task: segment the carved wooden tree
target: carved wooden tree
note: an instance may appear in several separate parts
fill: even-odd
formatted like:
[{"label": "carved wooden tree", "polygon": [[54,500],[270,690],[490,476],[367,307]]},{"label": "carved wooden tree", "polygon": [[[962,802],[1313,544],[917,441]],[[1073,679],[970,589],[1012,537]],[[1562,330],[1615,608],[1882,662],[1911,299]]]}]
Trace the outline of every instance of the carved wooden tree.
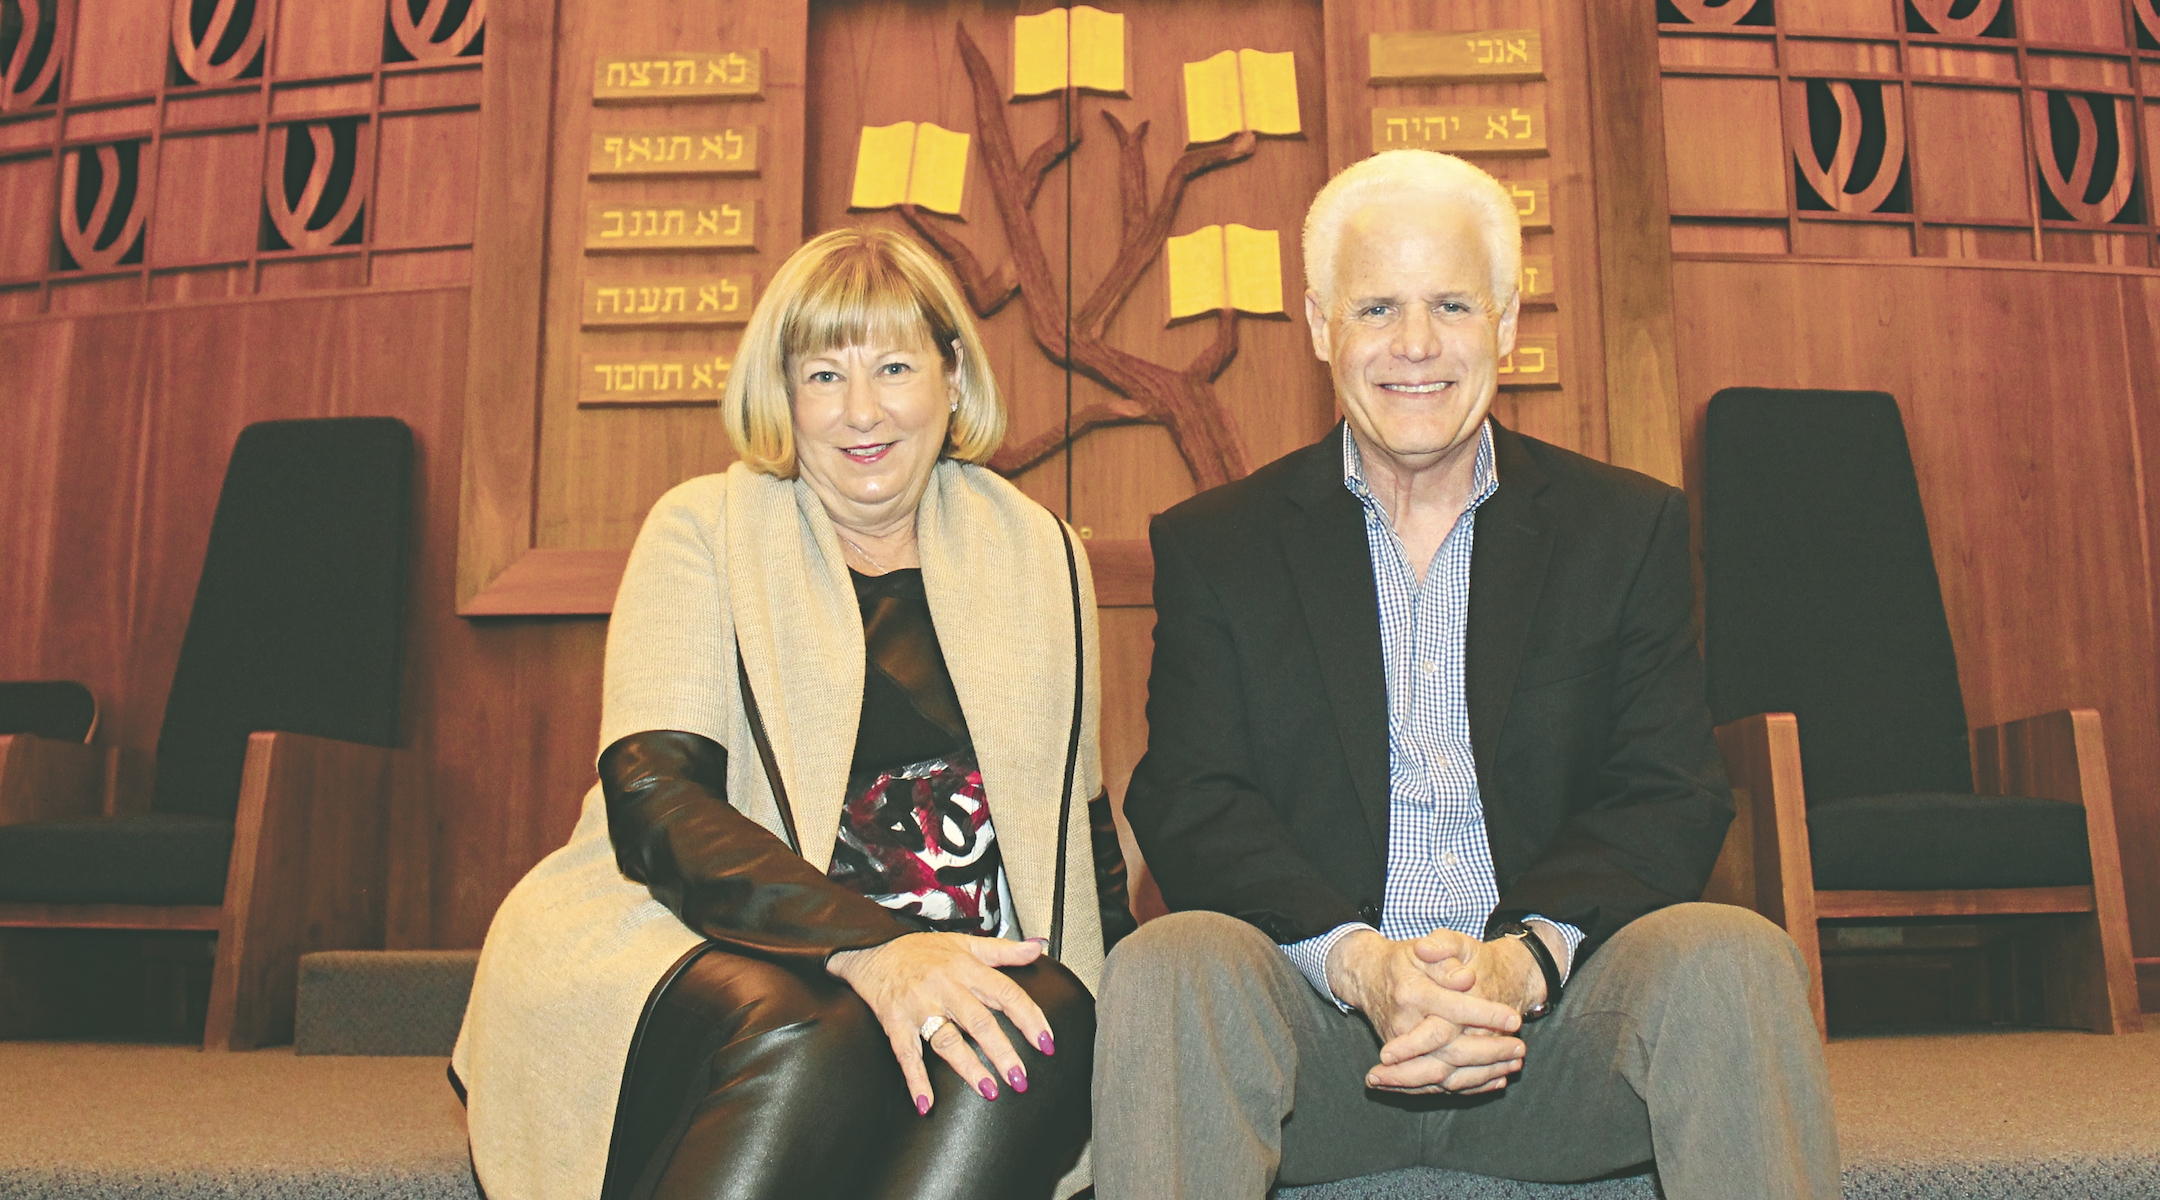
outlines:
[{"label": "carved wooden tree", "polygon": [[1118,143],[1122,233],[1115,263],[1069,319],[1039,232],[1030,213],[1049,172],[1073,155],[1083,138],[1071,116],[1079,97],[1070,86],[1059,96],[1059,129],[1022,163],[1017,156],[1001,88],[988,62],[963,25],[957,29],[958,47],[973,90],[978,137],[999,219],[1012,254],[1010,265],[989,273],[949,226],[910,205],[900,209],[908,224],[950,262],[977,314],[987,319],[1017,295],[1022,299],[1031,335],[1054,364],[1101,381],[1120,397],[1073,412],[1067,426],[1001,449],[990,465],[1003,474],[1016,474],[1040,463],[1091,429],[1123,424],[1156,424],[1166,429],[1199,488],[1211,487],[1245,475],[1244,453],[1232,417],[1217,398],[1213,384],[1237,353],[1237,314],[1228,306],[1219,311],[1214,342],[1182,369],[1167,368],[1109,345],[1104,331],[1167,240],[1187,184],[1207,171],[1244,160],[1255,152],[1256,136],[1244,131],[1223,144],[1186,151],[1171,169],[1158,198],[1150,205],[1144,145],[1148,122],[1128,130],[1113,112],[1100,112]]}]

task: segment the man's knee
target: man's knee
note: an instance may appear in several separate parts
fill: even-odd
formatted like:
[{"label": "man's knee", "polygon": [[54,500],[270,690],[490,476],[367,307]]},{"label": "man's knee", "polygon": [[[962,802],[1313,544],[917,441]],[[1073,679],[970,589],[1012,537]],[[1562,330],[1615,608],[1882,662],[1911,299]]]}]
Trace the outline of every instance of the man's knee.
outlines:
[{"label": "man's knee", "polygon": [[1104,993],[1135,987],[1152,989],[1261,960],[1278,953],[1272,941],[1249,923],[1223,914],[1203,911],[1185,911],[1153,919],[1120,942],[1106,963],[1103,982]]},{"label": "man's knee", "polygon": [[1804,986],[1807,968],[1797,947],[1785,931],[1755,912],[1735,906],[1710,903],[1685,903],[1654,911],[1624,927],[1609,946],[1660,964],[1678,975],[1698,980],[1710,975],[1759,979],[1785,976]]}]

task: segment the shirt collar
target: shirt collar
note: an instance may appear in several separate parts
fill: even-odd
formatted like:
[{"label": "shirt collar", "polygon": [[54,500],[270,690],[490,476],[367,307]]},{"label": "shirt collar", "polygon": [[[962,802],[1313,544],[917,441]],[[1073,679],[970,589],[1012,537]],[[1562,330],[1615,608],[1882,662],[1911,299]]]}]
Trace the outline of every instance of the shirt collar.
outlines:
[{"label": "shirt collar", "polygon": [[[1479,441],[1473,464],[1473,493],[1464,511],[1474,511],[1497,490],[1498,481],[1491,421],[1489,417],[1480,424]],[[1346,420],[1343,424],[1343,470],[1345,487],[1367,507],[1377,505],[1378,501],[1369,490],[1362,471],[1362,455]]]}]

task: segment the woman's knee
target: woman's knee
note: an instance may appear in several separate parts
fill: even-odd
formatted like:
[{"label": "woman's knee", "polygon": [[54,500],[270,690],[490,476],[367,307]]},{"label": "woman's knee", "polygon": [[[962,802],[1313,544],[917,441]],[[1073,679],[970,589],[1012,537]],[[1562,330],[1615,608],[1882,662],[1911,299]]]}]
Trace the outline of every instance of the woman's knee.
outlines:
[{"label": "woman's knee", "polygon": [[1009,972],[1041,1012],[1053,1038],[1048,1051],[1031,1041],[1009,1018],[1001,1021],[1022,1059],[1031,1086],[1073,1091],[1085,1095],[1090,1077],[1096,1029],[1094,997],[1064,964],[1047,959]]},{"label": "woman's knee", "polygon": [[1011,974],[1042,1013],[1057,1038],[1063,1039],[1065,1030],[1072,1030],[1077,1041],[1083,1029],[1087,1039],[1091,1040],[1095,1019],[1095,1000],[1084,984],[1062,963],[1046,957],[1031,965],[1013,970]]},{"label": "woman's knee", "polygon": [[812,1058],[833,1068],[875,1052],[890,1058],[889,1041],[871,1010],[843,981],[825,975],[809,976],[765,960],[715,951],[707,954],[676,985],[676,1003],[703,1010],[714,1023],[729,1030],[727,1046],[761,1045],[767,1052],[791,1058]]}]

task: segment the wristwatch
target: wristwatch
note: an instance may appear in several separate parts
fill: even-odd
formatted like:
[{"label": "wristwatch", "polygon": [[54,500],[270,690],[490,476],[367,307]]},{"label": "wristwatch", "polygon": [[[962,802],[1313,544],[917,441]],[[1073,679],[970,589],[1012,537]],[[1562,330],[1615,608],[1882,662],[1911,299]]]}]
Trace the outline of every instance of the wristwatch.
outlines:
[{"label": "wristwatch", "polygon": [[1523,1012],[1524,1021],[1534,1021],[1547,1015],[1560,1000],[1563,989],[1562,975],[1554,956],[1537,933],[1521,921],[1508,921],[1498,927],[1499,936],[1520,938],[1535,960],[1546,983],[1546,996],[1542,1002]]}]

